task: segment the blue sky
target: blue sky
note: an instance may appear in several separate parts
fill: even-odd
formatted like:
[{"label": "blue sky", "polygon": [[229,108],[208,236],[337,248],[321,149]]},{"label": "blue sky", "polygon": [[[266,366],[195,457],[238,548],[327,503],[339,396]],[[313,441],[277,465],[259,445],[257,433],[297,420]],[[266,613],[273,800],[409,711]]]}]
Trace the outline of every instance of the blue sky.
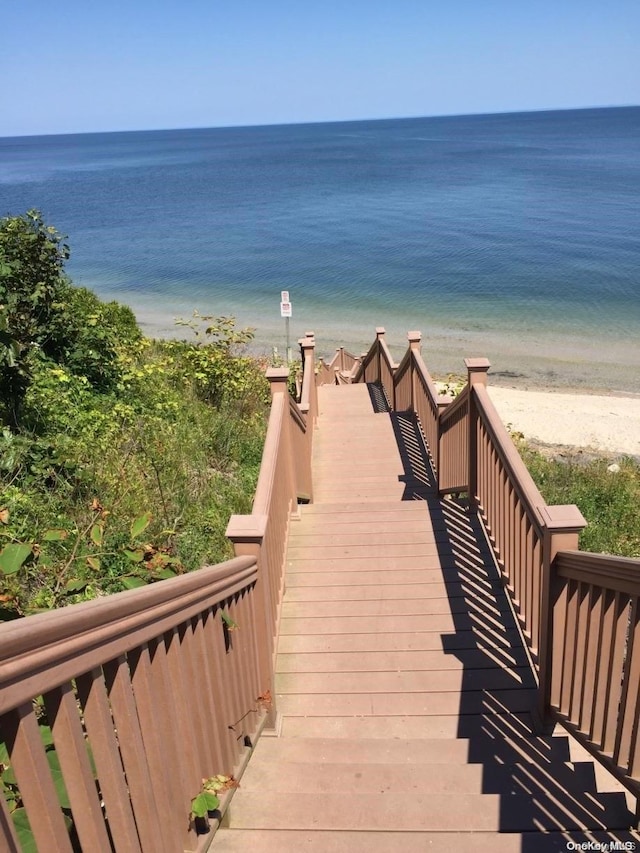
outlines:
[{"label": "blue sky", "polygon": [[6,3],[0,19],[0,136],[74,132],[244,125],[640,104],[640,0],[384,0],[112,0],[108,3],[72,0],[55,3],[33,0],[29,3]]}]

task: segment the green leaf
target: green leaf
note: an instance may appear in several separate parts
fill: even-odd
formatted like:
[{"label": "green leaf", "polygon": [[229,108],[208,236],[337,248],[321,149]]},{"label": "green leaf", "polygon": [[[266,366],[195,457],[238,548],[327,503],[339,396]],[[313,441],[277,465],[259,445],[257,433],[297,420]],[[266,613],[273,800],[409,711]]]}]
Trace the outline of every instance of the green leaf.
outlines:
[{"label": "green leaf", "polygon": [[202,792],[197,797],[192,800],[192,812],[195,817],[204,817],[208,811],[214,811],[219,807],[220,801],[215,795],[209,792]]},{"label": "green leaf", "polygon": [[61,529],[48,529],[43,535],[43,541],[60,541],[65,540],[68,536],[68,531]]},{"label": "green leaf", "polygon": [[32,546],[28,544],[18,543],[8,543],[0,553],[0,570],[6,575],[16,573],[31,554],[32,552]]},{"label": "green leaf", "polygon": [[141,550],[133,551],[126,549],[124,549],[123,553],[128,560],[132,562],[138,563],[143,561],[144,557],[144,552]]},{"label": "green leaf", "polygon": [[46,747],[53,746],[53,739],[52,732],[50,727],[46,725],[39,725],[38,729],[42,740],[43,745]]},{"label": "green leaf", "polygon": [[19,841],[22,853],[38,853],[38,849],[30,825],[25,808],[19,808],[12,812],[11,816]]},{"label": "green leaf", "polygon": [[146,581],[139,577],[135,576],[125,576],[121,578],[122,585],[128,589],[132,589],[144,586],[147,586]]},{"label": "green leaf", "polygon": [[103,542],[103,534],[104,532],[103,525],[99,524],[94,524],[91,530],[90,536],[93,543],[97,546],[102,546]]},{"label": "green leaf", "polygon": [[143,533],[151,522],[151,513],[147,512],[135,519],[131,526],[131,538],[135,539]]},{"label": "green leaf", "polygon": [[6,766],[2,773],[2,780],[5,784],[12,785],[17,785],[17,780],[13,768],[10,766]]},{"label": "green leaf", "polygon": [[89,556],[85,559],[90,568],[96,571],[100,570],[101,563],[99,558],[93,556]]},{"label": "green leaf", "polygon": [[221,617],[223,621],[227,626],[231,630],[237,629],[238,627],[237,623],[225,612],[221,610]]},{"label": "green leaf", "polygon": [[168,568],[164,568],[154,573],[154,576],[159,579],[169,579],[173,578],[177,576],[175,572]]},{"label": "green leaf", "polygon": [[65,587],[66,591],[72,593],[81,591],[87,587],[88,581],[83,580],[79,579],[72,579],[66,582]]},{"label": "green leaf", "polygon": [[70,808],[71,806],[65,784],[57,753],[54,749],[46,752],[47,759],[58,798],[61,808]]}]

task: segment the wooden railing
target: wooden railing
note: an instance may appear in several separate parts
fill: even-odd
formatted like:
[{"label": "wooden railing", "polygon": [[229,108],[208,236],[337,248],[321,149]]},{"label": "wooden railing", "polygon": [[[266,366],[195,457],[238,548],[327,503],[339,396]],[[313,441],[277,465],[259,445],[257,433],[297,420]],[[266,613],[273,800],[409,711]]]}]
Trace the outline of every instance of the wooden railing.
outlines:
[{"label": "wooden railing", "polygon": [[440,494],[467,492],[470,509],[477,512],[484,525],[534,661],[539,684],[537,714],[542,727],[550,720],[561,722],[639,798],[640,793],[640,561],[578,551],[579,533],[587,524],[576,506],[548,506],[531,478],[491,400],[485,383],[490,362],[480,358],[466,359],[468,384],[449,406],[441,406],[419,351],[420,333],[409,332],[410,345],[399,366],[389,374],[382,329],[377,329],[375,342],[364,356],[356,380],[379,384],[396,409],[415,411],[432,456]]},{"label": "wooden railing", "polygon": [[274,661],[289,522],[299,497],[311,499],[311,432],[317,404],[313,366],[313,339],[305,339],[306,357],[302,394],[305,403],[299,407],[287,394],[288,369],[269,369],[272,403],[252,515],[231,517],[228,530],[237,555],[234,559],[171,580],[0,625],[0,739],[3,782],[21,805],[12,815],[0,791],[0,850],[21,851],[16,825],[31,831],[38,850],[137,851],[156,853],[206,849],[209,840],[191,814],[192,800],[200,793],[203,780],[218,774],[238,778],[263,727],[275,723]]},{"label": "wooden railing", "polygon": [[360,365],[360,357],[354,355],[348,351],[343,347],[338,347],[331,361],[327,364],[321,357],[318,362],[316,380],[316,385],[331,384],[349,384]]},{"label": "wooden railing", "polygon": [[[268,688],[258,662],[261,643],[256,560],[245,556],[168,581],[0,625],[1,649],[0,732],[38,850],[72,851],[68,818],[82,850],[95,851],[147,851],[196,850],[198,839],[190,817],[191,801],[200,791],[203,778],[238,773],[244,756],[262,724],[264,713],[259,698]],[[2,850],[21,850],[4,797],[0,796]]]},{"label": "wooden railing", "polygon": [[377,327],[376,332],[376,339],[369,351],[361,357],[361,362],[353,378],[354,382],[378,383],[384,393],[388,405],[391,409],[395,408],[394,389],[394,375],[398,366],[393,359],[385,340],[385,331],[384,327]]},{"label": "wooden railing", "polygon": [[609,769],[623,781],[635,780],[635,794],[640,790],[640,723],[638,709],[640,693],[640,561],[577,551],[559,551],[553,565],[551,600],[552,613],[551,670],[548,701],[553,717],[561,722],[592,752],[601,756]]}]

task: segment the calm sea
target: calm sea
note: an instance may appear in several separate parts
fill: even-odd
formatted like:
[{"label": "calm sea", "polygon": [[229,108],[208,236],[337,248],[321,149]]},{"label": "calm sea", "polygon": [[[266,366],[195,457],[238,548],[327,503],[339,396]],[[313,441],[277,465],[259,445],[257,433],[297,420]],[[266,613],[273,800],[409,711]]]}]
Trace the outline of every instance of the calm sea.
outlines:
[{"label": "calm sea", "polygon": [[0,138],[0,215],[36,208],[69,239],[73,253],[67,270],[76,283],[131,305],[149,334],[176,334],[173,319],[193,311],[236,315],[240,324],[256,326],[256,348],[285,347],[284,324],[279,312],[280,290],[289,290],[292,303],[291,340],[313,328],[320,353],[329,354],[340,341],[357,353],[370,344],[376,325],[384,325],[394,353],[402,354],[408,329],[422,330],[426,360],[438,372],[461,372],[464,355],[487,355],[496,381],[640,392],[640,107],[551,112],[240,128]]}]

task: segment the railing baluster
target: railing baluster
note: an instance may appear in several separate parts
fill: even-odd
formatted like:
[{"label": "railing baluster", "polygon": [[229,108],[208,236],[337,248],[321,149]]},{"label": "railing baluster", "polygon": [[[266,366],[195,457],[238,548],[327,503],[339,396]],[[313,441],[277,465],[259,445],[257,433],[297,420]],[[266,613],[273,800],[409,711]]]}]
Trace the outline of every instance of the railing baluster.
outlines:
[{"label": "railing baluster", "polygon": [[68,794],[76,830],[83,849],[94,851],[111,851],[92,772],[75,695],[69,683],[44,695],[47,717],[51,726],[56,751],[64,777],[65,785]]},{"label": "railing baluster", "polygon": [[[134,853],[142,849],[151,850],[143,834],[144,824],[137,829],[131,804],[136,800],[136,779],[128,780],[132,789],[130,794],[124,775],[118,742],[113,725],[123,724],[122,738],[131,737],[131,724],[127,718],[112,718],[106,687],[101,670],[96,669],[78,677],[76,683],[78,697],[82,707],[85,725],[97,769],[101,793],[104,801],[109,829],[116,849]],[[162,833],[147,824],[149,834],[148,839],[158,845],[157,850],[165,850]],[[142,784],[147,784],[150,793],[155,793],[144,754],[143,758],[145,775]],[[129,718],[138,717],[135,708]],[[157,817],[157,807],[154,802],[152,810]],[[138,830],[141,834],[142,848],[138,839]]]},{"label": "railing baluster", "polygon": [[30,819],[30,824],[38,849],[43,851],[54,849],[63,853],[72,853],[72,848],[58,800],[32,705],[28,703],[19,707],[0,718],[0,725],[4,742],[7,747],[18,782],[20,793]]}]

